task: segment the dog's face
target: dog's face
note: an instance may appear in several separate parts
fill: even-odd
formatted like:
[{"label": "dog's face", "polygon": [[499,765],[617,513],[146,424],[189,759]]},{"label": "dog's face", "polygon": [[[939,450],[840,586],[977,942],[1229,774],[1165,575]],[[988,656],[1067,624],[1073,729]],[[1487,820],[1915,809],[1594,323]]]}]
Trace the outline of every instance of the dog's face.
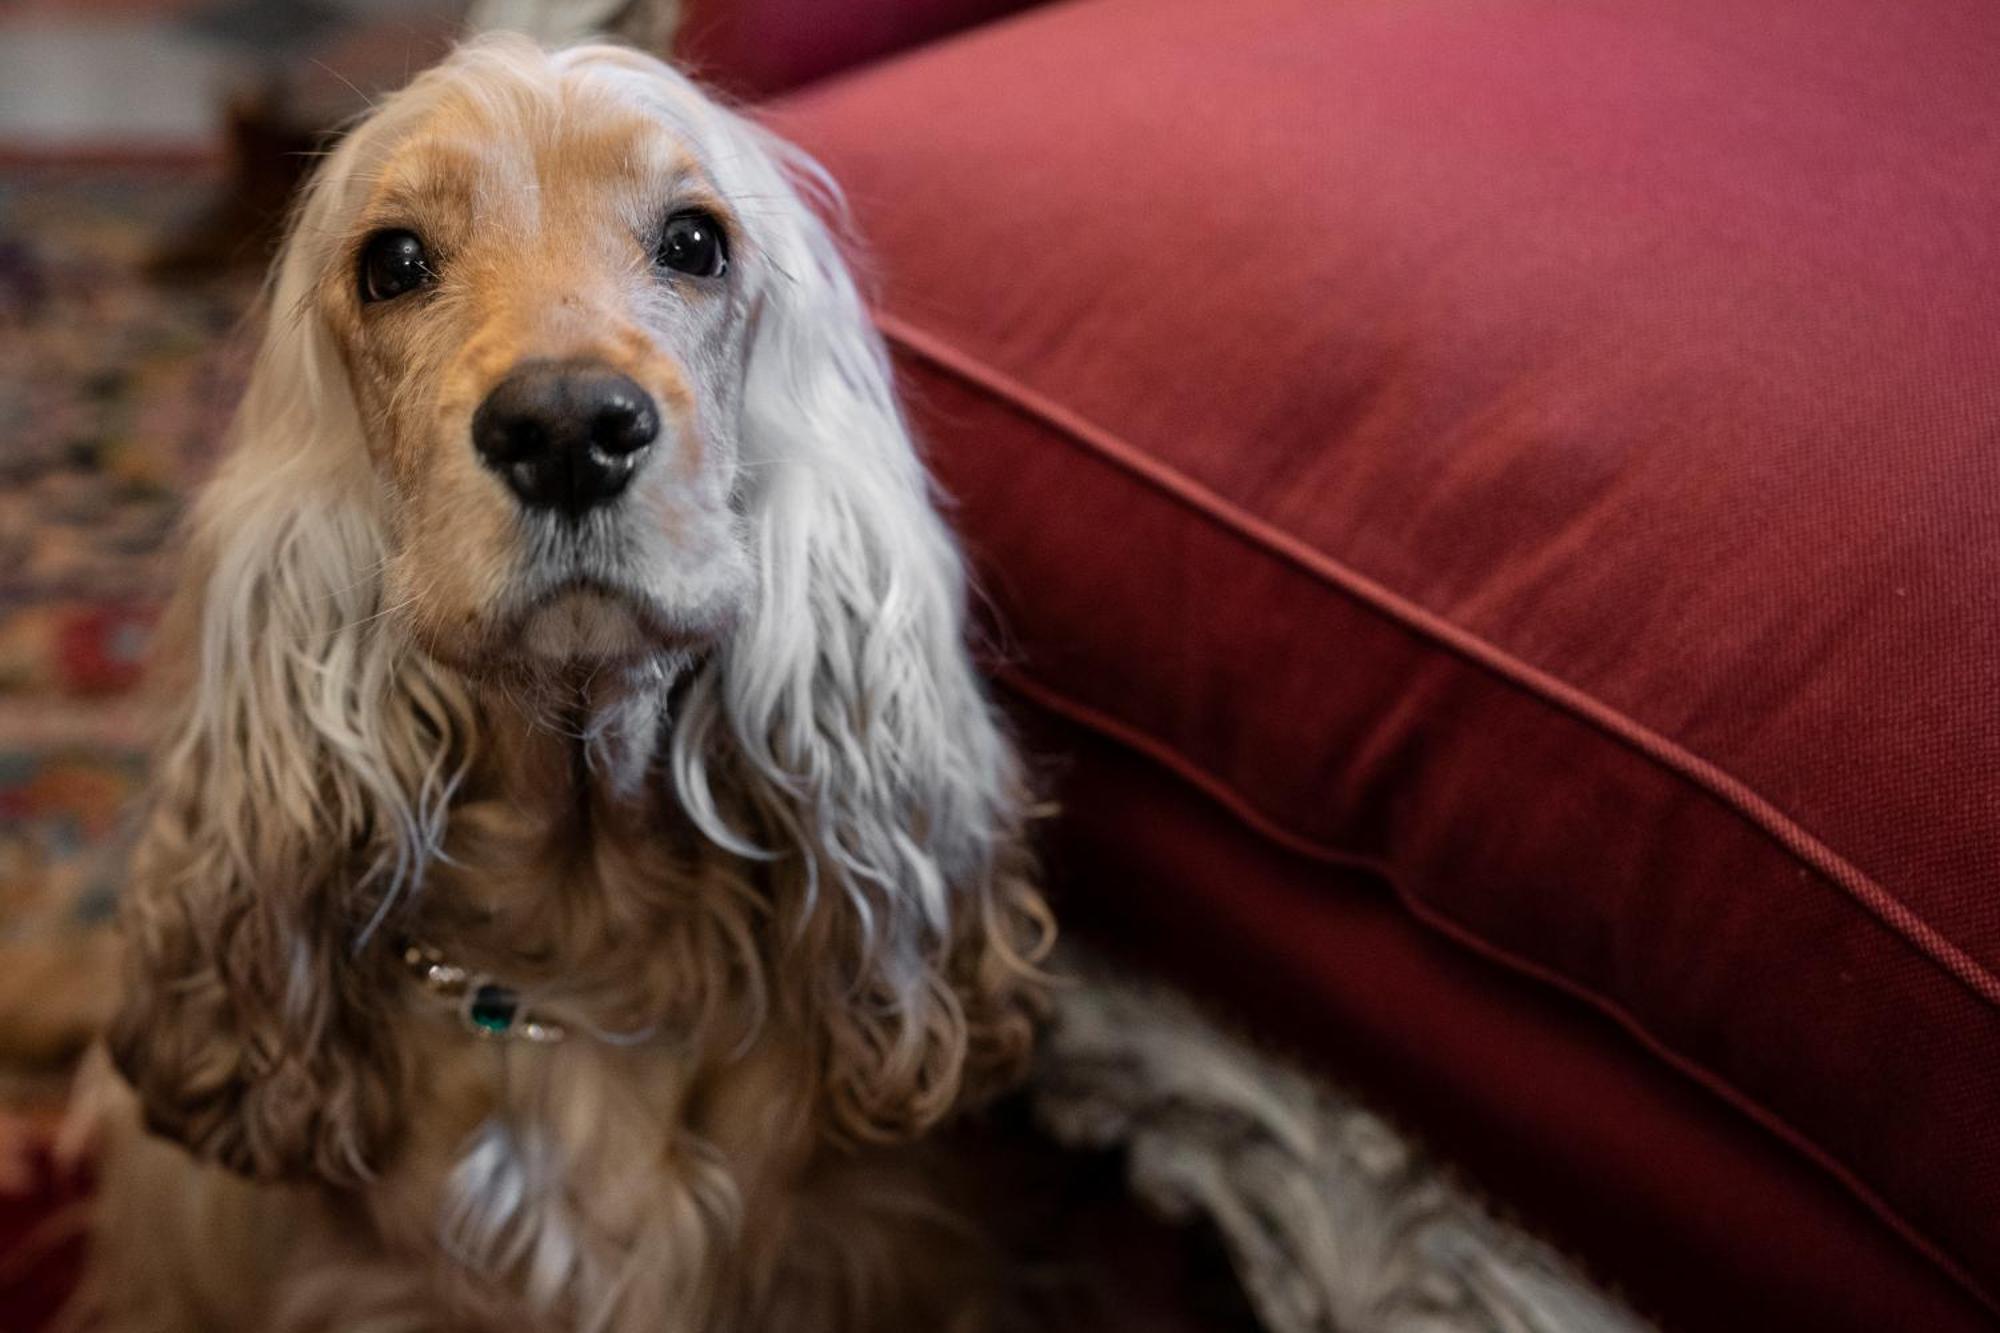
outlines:
[{"label": "dog's face", "polygon": [[754,322],[746,274],[756,261],[740,215],[718,185],[694,137],[603,80],[557,77],[483,97],[450,86],[401,122],[369,171],[356,173],[313,294],[346,368],[371,464],[379,478],[388,544],[384,598],[429,653],[462,670],[480,672],[636,663],[712,640],[740,609],[751,570],[736,497],[740,403]]}]

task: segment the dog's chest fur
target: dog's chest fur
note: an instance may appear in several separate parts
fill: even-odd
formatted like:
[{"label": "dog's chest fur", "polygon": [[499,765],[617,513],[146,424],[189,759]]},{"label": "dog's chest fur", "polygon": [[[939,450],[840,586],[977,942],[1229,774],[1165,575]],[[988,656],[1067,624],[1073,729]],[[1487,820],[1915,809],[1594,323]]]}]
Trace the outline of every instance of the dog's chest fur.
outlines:
[{"label": "dog's chest fur", "polygon": [[740,1247],[745,1213],[756,1214],[758,1236],[780,1231],[789,1182],[813,1153],[813,1053],[794,1028],[760,1006],[760,912],[753,886],[697,850],[648,776],[644,734],[585,750],[558,731],[522,731],[499,744],[455,815],[446,860],[433,870],[414,928],[455,963],[517,987],[529,1008],[562,1021],[568,1035],[554,1045],[474,1037],[444,1003],[412,986],[401,1030],[410,1099],[405,1144],[370,1198],[376,1224],[388,1246],[416,1256],[441,1245],[471,1278],[456,1301],[494,1307],[490,1319],[520,1328],[531,1311],[579,1327],[701,1328],[692,1312],[727,1305],[730,1285],[767,1260]]}]

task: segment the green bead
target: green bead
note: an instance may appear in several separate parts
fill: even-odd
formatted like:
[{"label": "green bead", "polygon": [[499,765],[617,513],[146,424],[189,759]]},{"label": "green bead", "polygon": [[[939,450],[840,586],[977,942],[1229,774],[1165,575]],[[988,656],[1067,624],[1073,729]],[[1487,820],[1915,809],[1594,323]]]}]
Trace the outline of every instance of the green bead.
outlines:
[{"label": "green bead", "polygon": [[503,1035],[511,1029],[518,1015],[518,1001],[514,992],[503,986],[487,984],[477,987],[466,1012],[472,1024],[482,1031],[496,1035]]}]

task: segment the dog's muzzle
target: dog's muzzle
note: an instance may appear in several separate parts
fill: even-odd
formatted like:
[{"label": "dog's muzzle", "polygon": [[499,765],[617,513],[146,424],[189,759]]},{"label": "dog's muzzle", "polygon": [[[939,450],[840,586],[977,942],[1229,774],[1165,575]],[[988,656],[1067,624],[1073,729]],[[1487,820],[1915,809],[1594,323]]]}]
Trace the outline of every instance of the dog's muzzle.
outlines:
[{"label": "dog's muzzle", "polygon": [[525,507],[556,511],[573,520],[617,497],[627,486],[643,454],[659,435],[660,419],[655,401],[635,381],[603,364],[590,361],[533,360],[519,364],[488,395],[473,415],[471,438],[483,461],[500,475]]}]

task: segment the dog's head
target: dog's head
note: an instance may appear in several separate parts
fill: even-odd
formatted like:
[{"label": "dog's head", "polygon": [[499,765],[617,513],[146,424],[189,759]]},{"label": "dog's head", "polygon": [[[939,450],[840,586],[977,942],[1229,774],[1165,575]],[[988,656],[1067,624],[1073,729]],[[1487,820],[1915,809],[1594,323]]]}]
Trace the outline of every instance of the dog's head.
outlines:
[{"label": "dog's head", "polygon": [[276,413],[312,412],[293,447],[343,451],[378,483],[387,605],[421,647],[463,672],[628,662],[711,642],[740,616],[754,580],[745,472],[786,460],[745,456],[746,399],[789,390],[750,383],[791,320],[822,321],[821,337],[860,339],[846,312],[823,308],[839,266],[784,173],[781,148],[660,63],[623,49],[591,46],[549,56],[521,42],[491,41],[467,47],[364,121],[328,159],[302,208],[277,283],[267,389],[279,398],[252,403]]}]

